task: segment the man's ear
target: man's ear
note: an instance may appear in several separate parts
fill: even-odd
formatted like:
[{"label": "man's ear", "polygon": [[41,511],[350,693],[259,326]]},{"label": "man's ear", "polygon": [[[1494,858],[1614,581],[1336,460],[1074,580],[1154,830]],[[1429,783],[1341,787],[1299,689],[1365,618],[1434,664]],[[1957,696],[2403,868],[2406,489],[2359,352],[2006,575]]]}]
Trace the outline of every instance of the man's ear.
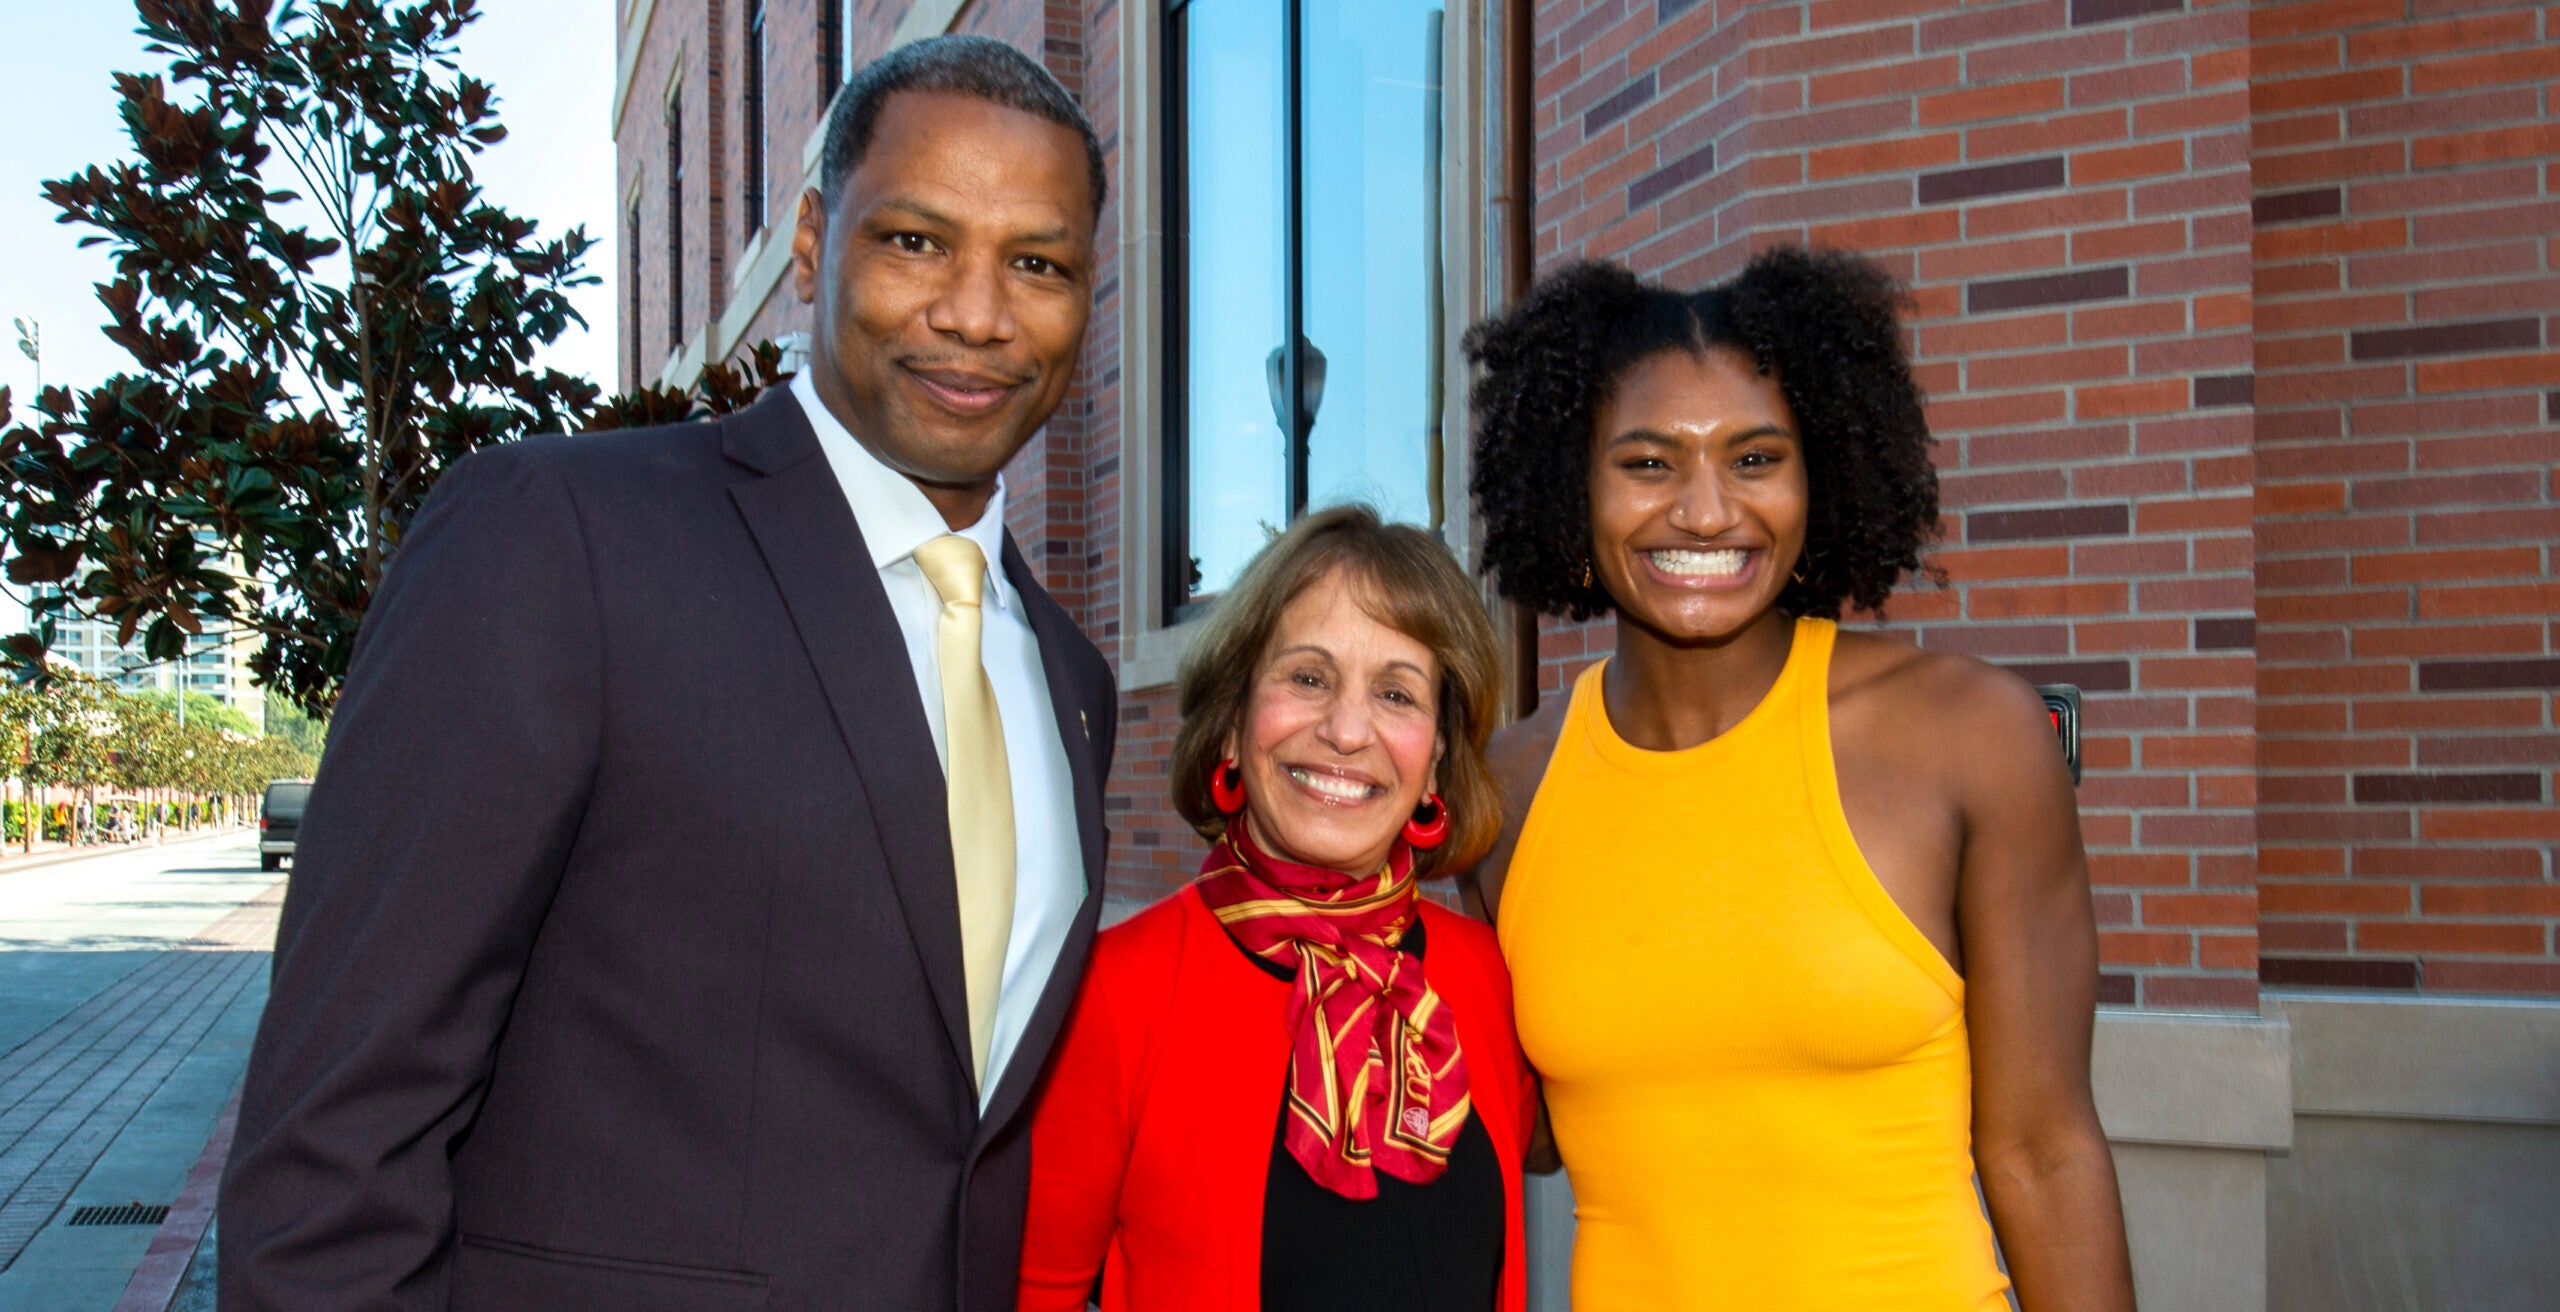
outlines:
[{"label": "man's ear", "polygon": [[803,190],[798,203],[795,228],[792,240],[792,263],[795,292],[800,303],[815,303],[827,237],[827,216],[825,202],[817,188]]}]

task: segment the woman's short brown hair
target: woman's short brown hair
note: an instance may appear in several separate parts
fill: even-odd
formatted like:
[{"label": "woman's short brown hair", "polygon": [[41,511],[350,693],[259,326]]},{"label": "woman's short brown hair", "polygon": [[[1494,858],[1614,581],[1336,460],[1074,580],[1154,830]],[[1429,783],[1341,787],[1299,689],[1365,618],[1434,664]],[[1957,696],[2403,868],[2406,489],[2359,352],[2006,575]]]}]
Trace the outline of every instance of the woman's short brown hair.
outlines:
[{"label": "woman's short brown hair", "polygon": [[1169,765],[1175,808],[1203,837],[1215,841],[1228,823],[1209,797],[1208,772],[1223,760],[1227,736],[1241,727],[1255,682],[1284,611],[1305,589],[1339,572],[1361,590],[1360,601],[1373,618],[1425,646],[1441,666],[1438,693],[1439,790],[1450,815],[1451,833],[1439,848],[1415,854],[1422,874],[1465,868],[1489,851],[1501,826],[1502,797],[1483,755],[1499,709],[1502,657],[1485,603],[1443,544],[1423,529],[1383,523],[1369,508],[1350,504],[1307,514],[1261,551],[1217,604],[1181,663],[1179,701],[1181,720]]}]

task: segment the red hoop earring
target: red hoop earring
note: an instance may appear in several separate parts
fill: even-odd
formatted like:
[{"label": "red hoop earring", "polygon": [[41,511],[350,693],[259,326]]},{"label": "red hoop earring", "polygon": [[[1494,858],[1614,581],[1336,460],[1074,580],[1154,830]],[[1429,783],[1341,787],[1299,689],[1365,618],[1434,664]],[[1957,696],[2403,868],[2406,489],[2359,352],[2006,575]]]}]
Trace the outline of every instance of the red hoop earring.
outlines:
[{"label": "red hoop earring", "polygon": [[1430,793],[1402,828],[1402,837],[1415,850],[1427,850],[1435,848],[1447,839],[1450,827],[1449,810],[1437,793]]},{"label": "red hoop earring", "polygon": [[1211,768],[1208,776],[1212,803],[1221,814],[1232,816],[1241,812],[1245,805],[1245,789],[1240,765],[1232,758],[1227,758]]}]

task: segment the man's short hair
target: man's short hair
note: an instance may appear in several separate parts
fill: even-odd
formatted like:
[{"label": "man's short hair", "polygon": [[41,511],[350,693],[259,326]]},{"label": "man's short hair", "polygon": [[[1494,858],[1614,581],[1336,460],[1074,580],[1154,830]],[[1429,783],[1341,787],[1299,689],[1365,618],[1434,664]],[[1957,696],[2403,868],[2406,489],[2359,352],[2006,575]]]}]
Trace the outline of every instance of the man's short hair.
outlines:
[{"label": "man's short hair", "polygon": [[1042,66],[1011,45],[985,36],[958,34],[933,37],[895,49],[855,73],[840,95],[829,118],[820,174],[821,200],[831,211],[849,177],[868,153],[881,111],[893,93],[904,91],[966,95],[1039,117],[1073,130],[1083,139],[1095,216],[1100,216],[1106,189],[1104,154],[1093,128],[1073,96]]}]

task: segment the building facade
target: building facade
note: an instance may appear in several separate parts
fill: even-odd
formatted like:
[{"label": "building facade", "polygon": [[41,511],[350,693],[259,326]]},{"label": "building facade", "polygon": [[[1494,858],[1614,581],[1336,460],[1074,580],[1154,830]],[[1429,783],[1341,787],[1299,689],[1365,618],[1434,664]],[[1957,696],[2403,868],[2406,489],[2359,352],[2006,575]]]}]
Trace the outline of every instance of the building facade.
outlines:
[{"label": "building facade", "polygon": [[[1909,283],[1911,344],[1940,446],[1944,586],[1914,584],[1874,624],[2084,693],[2083,813],[2103,942],[2099,1087],[2132,1207],[2147,1307],[2523,1307],[2560,1272],[2559,724],[2560,588],[2551,575],[2560,402],[2560,13],[2511,0],[1460,0],[624,0],[613,123],[624,199],[622,382],[673,381],[808,322],[784,274],[793,206],[814,177],[824,109],[847,70],[902,42],[949,30],[997,35],[1038,58],[1083,102],[1111,155],[1093,321],[1077,388],[1009,473],[1011,527],[1045,580],[1117,666],[1124,691],[1109,895],[1134,906],[1187,878],[1198,847],[1166,798],[1173,672],[1198,611],[1269,528],[1305,506],[1358,496],[1472,551],[1462,330],[1548,269],[1594,257],[1685,287],[1729,277],[1757,247],[1796,241],[1863,251]],[[1554,693],[1613,645],[1610,627],[1506,618],[1519,637],[1523,697]]]},{"label": "building facade", "polygon": [[255,631],[214,620],[206,620],[203,633],[188,636],[183,656],[169,660],[153,660],[137,642],[127,646],[118,642],[117,624],[108,621],[68,618],[57,621],[56,641],[49,654],[73,668],[129,691],[176,693],[179,689],[208,696],[249,716],[256,723],[263,717],[264,693],[253,681],[251,663],[263,639]]}]

